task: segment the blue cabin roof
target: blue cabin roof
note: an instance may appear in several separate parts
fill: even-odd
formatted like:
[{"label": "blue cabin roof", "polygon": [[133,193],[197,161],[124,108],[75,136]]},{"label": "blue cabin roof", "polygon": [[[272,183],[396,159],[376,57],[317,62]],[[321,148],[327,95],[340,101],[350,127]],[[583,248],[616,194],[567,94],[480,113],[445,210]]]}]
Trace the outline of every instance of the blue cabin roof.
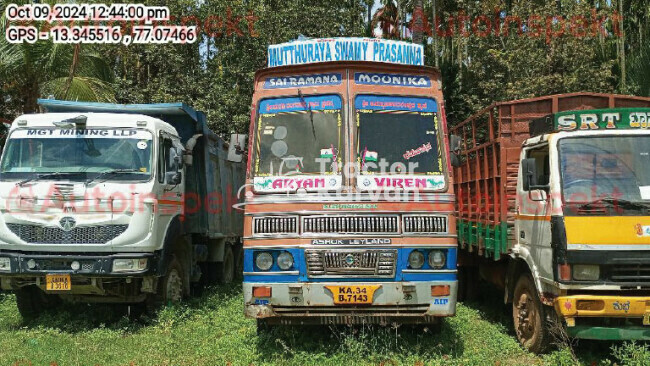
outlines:
[{"label": "blue cabin roof", "polygon": [[183,142],[190,138],[194,133],[206,133],[208,130],[204,112],[194,110],[193,108],[183,103],[132,104],[121,104],[107,103],[66,101],[49,99],[38,99],[38,103],[45,112],[68,112],[111,113],[140,114],[158,118],[174,126],[178,132]]}]

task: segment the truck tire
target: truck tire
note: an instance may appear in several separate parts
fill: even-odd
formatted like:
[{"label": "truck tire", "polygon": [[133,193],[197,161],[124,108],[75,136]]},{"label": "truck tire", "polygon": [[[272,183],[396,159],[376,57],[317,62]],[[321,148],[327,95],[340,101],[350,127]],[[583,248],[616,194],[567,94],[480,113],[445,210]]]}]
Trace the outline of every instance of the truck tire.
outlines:
[{"label": "truck tire", "polygon": [[17,308],[22,317],[26,319],[33,319],[39,316],[43,312],[49,309],[52,309],[60,304],[60,299],[55,295],[48,295],[39,288],[35,286],[26,286],[15,291]]},{"label": "truck tire", "polygon": [[177,303],[181,301],[183,297],[184,291],[183,271],[181,266],[177,259],[174,258],[169,261],[165,275],[159,280],[159,286],[158,297],[161,302],[166,305],[172,303]]},{"label": "truck tire", "polygon": [[470,302],[474,302],[480,299],[480,285],[481,279],[478,266],[470,266],[466,268],[466,272],[465,276],[466,281],[465,290],[465,300]]},{"label": "truck tire", "polygon": [[218,282],[221,284],[227,284],[231,283],[234,279],[235,271],[236,264],[234,254],[231,245],[226,245],[224,249],[224,256],[222,262],[218,263],[218,271],[217,269]]},{"label": "truck tire", "polygon": [[457,301],[460,302],[464,302],[466,299],[467,277],[467,268],[464,266],[459,266],[457,270],[457,279],[458,283],[457,288]]},{"label": "truck tire", "polygon": [[536,288],[530,274],[526,273],[521,275],[517,282],[514,290],[513,307],[513,319],[514,327],[517,338],[521,345],[529,351],[537,354],[545,352],[549,347],[552,340],[548,322],[547,321],[547,312],[553,309],[547,309],[541,302]]},{"label": "truck tire", "polygon": [[243,247],[239,246],[236,252],[235,259],[236,257],[235,278],[238,279],[243,279],[244,259],[244,252]]},{"label": "truck tire", "polygon": [[267,321],[266,319],[256,319],[256,329],[257,335],[262,335],[268,332],[270,328],[270,326]]}]

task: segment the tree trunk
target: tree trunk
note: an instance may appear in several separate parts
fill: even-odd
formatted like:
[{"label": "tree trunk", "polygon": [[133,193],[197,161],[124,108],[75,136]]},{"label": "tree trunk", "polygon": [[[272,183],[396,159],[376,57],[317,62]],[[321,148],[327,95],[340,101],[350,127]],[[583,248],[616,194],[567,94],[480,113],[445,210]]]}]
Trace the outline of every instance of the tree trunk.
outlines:
[{"label": "tree trunk", "polygon": [[423,6],[423,0],[415,0],[414,7],[412,23],[413,23],[412,36],[413,43],[418,44],[422,44],[423,40],[423,19],[424,15]]},{"label": "tree trunk", "polygon": [[438,50],[438,45],[437,34],[436,21],[437,13],[436,0],[432,0],[432,30],[433,48],[434,66],[439,69]]},{"label": "tree trunk", "polygon": [[623,0],[618,0],[620,26],[621,35],[619,41],[620,44],[619,49],[620,62],[621,72],[621,88],[623,92],[626,87],[626,66],[625,43],[625,32],[623,12]]}]

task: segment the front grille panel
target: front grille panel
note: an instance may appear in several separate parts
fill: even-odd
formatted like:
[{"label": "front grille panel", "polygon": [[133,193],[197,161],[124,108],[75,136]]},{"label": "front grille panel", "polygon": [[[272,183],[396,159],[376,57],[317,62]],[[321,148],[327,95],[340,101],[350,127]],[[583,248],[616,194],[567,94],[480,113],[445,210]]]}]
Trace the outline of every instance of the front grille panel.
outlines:
[{"label": "front grille panel", "polygon": [[634,264],[628,265],[622,265],[612,266],[609,268],[610,272],[610,279],[615,282],[650,282],[650,265]]},{"label": "front grille panel", "polygon": [[254,234],[294,234],[298,232],[298,218],[295,216],[289,216],[285,217],[281,216],[270,216],[266,217],[253,217],[253,228]]},{"label": "front grille panel", "polygon": [[448,226],[447,217],[443,216],[412,215],[412,216],[403,216],[403,233],[448,233]]},{"label": "front grille panel", "polygon": [[67,232],[60,228],[33,225],[15,224],[7,224],[9,229],[22,240],[28,243],[39,244],[104,244],[114,239],[121,234],[127,229],[128,225],[115,225],[89,226],[77,227]]},{"label": "front grille panel", "polygon": [[372,277],[379,277],[381,278],[394,276],[397,257],[397,250],[306,250],[305,253],[307,261],[307,268],[309,277],[328,276]]},{"label": "front grille panel", "polygon": [[310,233],[353,234],[363,234],[367,233],[384,234],[393,234],[399,232],[397,216],[382,216],[374,215],[372,216],[308,216],[303,218],[303,233]]}]

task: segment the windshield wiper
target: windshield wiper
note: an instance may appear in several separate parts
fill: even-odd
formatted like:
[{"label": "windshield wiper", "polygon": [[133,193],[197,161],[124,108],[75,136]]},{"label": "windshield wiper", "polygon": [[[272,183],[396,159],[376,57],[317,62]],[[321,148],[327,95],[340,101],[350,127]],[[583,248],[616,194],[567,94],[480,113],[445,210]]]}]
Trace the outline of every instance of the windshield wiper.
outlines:
[{"label": "windshield wiper", "polygon": [[605,197],[603,198],[597,199],[590,202],[585,203],[579,206],[580,209],[588,208],[596,204],[601,203],[605,203],[619,207],[625,209],[644,209],[650,207],[648,204],[641,202],[637,202],[619,198],[609,197]]},{"label": "windshield wiper", "polygon": [[100,179],[100,178],[104,178],[105,179],[97,183],[100,183],[104,181],[109,177],[116,174],[129,173],[143,173],[139,170],[135,169],[113,169],[111,170],[107,170],[100,173],[96,176],[93,178],[86,180],[85,184],[87,185]]},{"label": "windshield wiper", "polygon": [[314,140],[316,140],[316,136],[313,117],[313,112],[310,107],[305,100],[305,99],[300,89],[298,89],[298,95],[302,103],[305,104],[305,105],[307,109],[310,113],[310,118],[313,136],[314,138]]},{"label": "windshield wiper", "polygon": [[50,173],[44,173],[36,174],[36,175],[32,177],[19,182],[18,185],[21,186],[29,182],[44,179],[58,177],[60,177],[79,174],[79,172],[54,172]]}]

